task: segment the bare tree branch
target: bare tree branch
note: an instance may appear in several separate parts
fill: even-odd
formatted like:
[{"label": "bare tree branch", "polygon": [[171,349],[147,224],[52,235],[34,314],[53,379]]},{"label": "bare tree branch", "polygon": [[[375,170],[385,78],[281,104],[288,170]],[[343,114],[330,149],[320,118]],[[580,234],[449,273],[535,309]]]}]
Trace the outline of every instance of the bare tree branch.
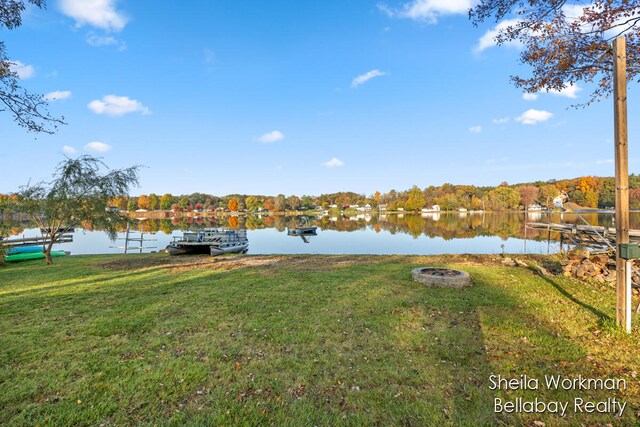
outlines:
[{"label": "bare tree branch", "polygon": [[[0,112],[8,111],[18,125],[30,132],[45,133],[51,134],[56,132],[59,125],[66,124],[63,117],[54,117],[48,111],[47,101],[43,99],[42,95],[31,93],[21,86],[18,74],[11,69],[13,62],[7,57],[4,43],[0,41]],[[0,0],[0,29],[4,27],[9,30],[19,27],[22,22],[22,15],[28,3],[40,8],[45,8],[45,0]]]}]

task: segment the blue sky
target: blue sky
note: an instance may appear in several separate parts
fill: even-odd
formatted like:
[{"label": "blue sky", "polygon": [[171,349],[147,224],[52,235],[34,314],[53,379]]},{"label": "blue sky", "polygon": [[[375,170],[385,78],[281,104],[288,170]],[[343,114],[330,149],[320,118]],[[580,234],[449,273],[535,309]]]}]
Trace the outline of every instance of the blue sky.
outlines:
[{"label": "blue sky", "polygon": [[[47,10],[29,9],[20,28],[0,33],[27,89],[58,98],[50,102],[50,111],[69,122],[53,135],[28,133],[14,124],[7,113],[0,114],[0,161],[3,171],[0,192],[13,192],[28,181],[46,180],[60,159],[87,153],[101,156],[111,168],[142,164],[141,187],[133,193],[181,193],[316,194],[347,190],[366,194],[446,183],[492,185],[588,175],[613,176],[612,107],[610,98],[584,109],[567,109],[573,104],[585,101],[590,90],[584,83],[562,94],[542,94],[528,101],[509,81],[509,75],[529,72],[518,63],[518,46],[494,47],[489,36],[495,22],[475,29],[464,12],[472,0],[400,0],[260,1],[213,1],[49,0]],[[632,84],[629,91],[630,172],[639,172],[637,88]]]}]

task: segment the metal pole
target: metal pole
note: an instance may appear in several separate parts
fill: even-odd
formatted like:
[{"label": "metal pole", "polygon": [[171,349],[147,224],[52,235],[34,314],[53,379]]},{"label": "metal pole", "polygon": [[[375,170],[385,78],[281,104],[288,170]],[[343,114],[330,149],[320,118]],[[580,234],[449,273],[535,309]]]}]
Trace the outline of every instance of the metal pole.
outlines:
[{"label": "metal pole", "polygon": [[632,287],[631,270],[631,263],[628,259],[626,262],[626,276],[625,299],[625,329],[628,334],[632,333],[631,332],[632,308],[632,295],[631,291]]}]

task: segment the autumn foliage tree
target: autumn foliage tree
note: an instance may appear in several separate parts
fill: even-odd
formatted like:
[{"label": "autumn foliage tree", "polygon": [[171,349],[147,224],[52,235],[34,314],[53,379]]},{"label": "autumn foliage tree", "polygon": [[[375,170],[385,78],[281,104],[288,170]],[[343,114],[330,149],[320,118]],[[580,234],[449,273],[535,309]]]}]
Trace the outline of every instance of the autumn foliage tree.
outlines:
[{"label": "autumn foliage tree", "polygon": [[612,55],[602,55],[610,50],[610,42],[619,35],[627,35],[627,55],[629,79],[638,78],[638,61],[640,50],[640,0],[598,0],[575,2],[564,0],[481,0],[470,12],[470,19],[476,25],[488,20],[499,22],[495,41],[498,45],[515,42],[523,46],[520,59],[522,63],[531,67],[532,73],[529,77],[511,76],[515,85],[530,93],[542,91],[560,91],[579,82],[596,82],[589,103],[610,94],[612,90],[611,79],[613,60]]},{"label": "autumn foliage tree", "polygon": [[248,197],[247,197],[245,202],[246,206],[249,211],[256,211],[262,208],[262,203],[260,199],[258,197],[254,196],[250,196]]},{"label": "autumn foliage tree", "polygon": [[174,197],[171,194],[167,193],[161,197],[160,202],[160,209],[164,210],[168,210],[171,209],[174,201]]},{"label": "autumn foliage tree", "polygon": [[513,209],[517,209],[521,202],[521,197],[518,191],[510,187],[504,186],[500,186],[489,192],[487,196],[490,209],[498,211]]},{"label": "autumn foliage tree", "polygon": [[410,191],[408,199],[405,205],[405,209],[410,210],[418,210],[425,206],[426,202],[422,191],[417,186],[413,186]]},{"label": "autumn foliage tree", "polygon": [[151,202],[149,196],[145,195],[142,195],[138,197],[137,201],[137,205],[139,209],[147,209],[145,210],[151,209]]},{"label": "autumn foliage tree", "polygon": [[276,210],[275,206],[272,199],[270,198],[268,198],[264,203],[264,208],[272,212]]},{"label": "autumn foliage tree", "polygon": [[525,185],[523,186],[519,186],[517,189],[520,195],[522,205],[527,209],[529,205],[533,204],[537,200],[539,192],[539,188],[535,186],[529,185]]},{"label": "autumn foliage tree", "polygon": [[228,206],[229,210],[233,212],[234,212],[238,211],[239,206],[238,201],[237,199],[233,198],[229,201]]}]

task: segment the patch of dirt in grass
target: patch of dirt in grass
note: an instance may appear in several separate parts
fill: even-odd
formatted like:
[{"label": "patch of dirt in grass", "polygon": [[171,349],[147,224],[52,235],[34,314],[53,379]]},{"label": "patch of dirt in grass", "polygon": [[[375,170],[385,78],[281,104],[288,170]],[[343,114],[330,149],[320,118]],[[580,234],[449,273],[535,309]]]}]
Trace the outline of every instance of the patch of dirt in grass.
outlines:
[{"label": "patch of dirt in grass", "polygon": [[196,257],[192,256],[186,257],[176,257],[177,261],[170,266],[170,271],[177,272],[206,269],[228,271],[242,268],[271,266],[276,264],[280,261],[282,257],[276,256],[246,256],[246,255],[215,257],[205,255]]},{"label": "patch of dirt in grass", "polygon": [[134,270],[161,266],[172,263],[170,258],[141,258],[131,255],[131,257],[126,259],[121,259],[114,261],[110,261],[97,264],[96,266],[99,267],[111,270]]},{"label": "patch of dirt in grass", "polygon": [[293,255],[283,257],[276,263],[272,266],[280,268],[285,268],[292,271],[313,272],[320,272],[327,271],[360,265],[372,265],[384,261],[385,257],[381,256],[353,255],[318,255],[314,256],[304,255]]},{"label": "patch of dirt in grass", "polygon": [[463,254],[455,254],[451,255],[443,255],[421,256],[414,257],[415,263],[434,264],[452,264],[474,266],[499,265],[501,263],[502,257],[498,255],[485,255]]},{"label": "patch of dirt in grass", "polygon": [[225,271],[248,267],[276,265],[283,257],[276,256],[232,256],[212,257],[208,255],[192,255],[188,256],[181,256],[161,258],[137,258],[133,256],[129,259],[122,259],[115,261],[106,262],[98,265],[100,267],[112,270],[139,270],[161,268],[165,268],[172,272],[178,272],[207,269]]},{"label": "patch of dirt in grass", "polygon": [[[195,270],[210,270],[227,271],[250,267],[283,268],[291,271],[310,272],[319,272],[336,270],[359,265],[370,265],[389,261],[406,262],[408,257],[414,263],[428,265],[444,265],[455,264],[465,266],[476,266],[501,265],[502,256],[498,255],[482,255],[460,254],[453,255],[414,256],[394,255],[383,256],[377,255],[241,255],[212,257],[208,255],[197,255],[166,257],[137,257],[133,255],[129,258],[105,262],[97,265],[103,268],[113,270],[138,270],[164,268],[172,272],[181,272]],[[526,261],[529,256],[520,257]]]}]

